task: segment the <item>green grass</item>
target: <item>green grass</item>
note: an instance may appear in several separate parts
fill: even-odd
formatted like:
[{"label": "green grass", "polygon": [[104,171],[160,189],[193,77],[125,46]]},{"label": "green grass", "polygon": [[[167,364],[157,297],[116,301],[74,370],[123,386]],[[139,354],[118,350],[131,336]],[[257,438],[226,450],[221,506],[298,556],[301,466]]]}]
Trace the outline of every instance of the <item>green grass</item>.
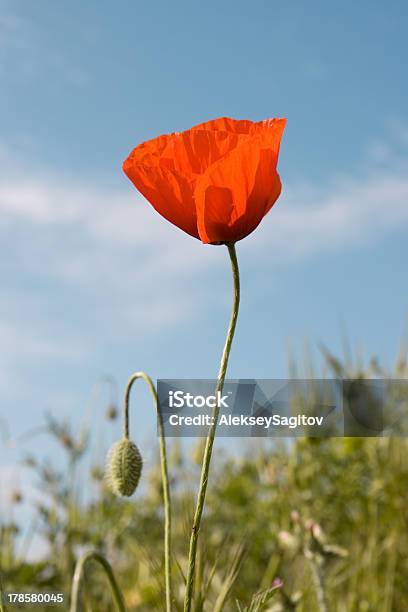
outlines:
[{"label": "green grass", "polygon": [[[408,441],[402,438],[296,439],[291,444],[275,441],[249,441],[240,456],[231,456],[216,447],[199,543],[194,611],[219,611],[292,610],[312,612],[322,609],[339,612],[405,612],[408,608]],[[95,549],[106,557],[113,569],[129,610],[150,611],[164,610],[163,510],[159,463],[146,467],[142,477],[143,485],[132,499],[119,499],[111,494],[102,477],[104,465],[96,465],[86,474],[87,436],[80,434],[77,440],[69,428],[50,420],[48,430],[67,452],[67,469],[57,473],[43,458],[27,460],[41,491],[41,502],[32,508],[36,531],[47,541],[48,553],[42,561],[30,562],[22,556],[17,524],[1,524],[0,564],[5,590],[52,589],[69,593],[76,560],[83,550]],[[183,454],[175,440],[169,440],[170,469],[173,510],[173,567],[175,610],[182,610],[187,563],[188,545],[201,457],[202,443]],[[81,592],[82,610],[104,612],[114,609],[107,582],[98,565],[90,563],[87,567]],[[339,375],[360,377],[370,372],[346,372],[343,365],[335,359],[330,365]],[[94,491],[91,502],[80,504],[81,492],[92,487]],[[408,373],[403,359],[394,374],[405,378]],[[283,581],[283,586],[269,591],[278,577]]]}]

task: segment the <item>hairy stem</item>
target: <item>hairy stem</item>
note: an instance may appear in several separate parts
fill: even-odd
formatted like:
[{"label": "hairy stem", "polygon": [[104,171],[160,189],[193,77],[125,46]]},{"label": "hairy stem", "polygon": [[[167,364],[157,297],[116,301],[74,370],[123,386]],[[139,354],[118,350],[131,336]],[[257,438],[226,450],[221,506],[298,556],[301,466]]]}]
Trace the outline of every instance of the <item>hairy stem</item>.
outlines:
[{"label": "hairy stem", "polygon": [[[190,612],[192,608],[194,589],[196,558],[199,532],[204,506],[208,481],[210,464],[220,408],[218,405],[214,408],[212,423],[207,436],[204,452],[199,489],[197,499],[190,540],[188,569],[184,605],[184,612]],[[240,283],[238,263],[234,244],[227,244],[232,269],[233,281],[233,300],[232,311],[219,371],[215,395],[222,392],[227,369],[230,352],[235,330],[238,314],[240,298]]]},{"label": "hairy stem", "polygon": [[143,379],[147,384],[151,393],[157,413],[158,420],[160,452],[162,482],[163,488],[163,496],[165,517],[164,540],[165,574],[166,602],[166,612],[171,612],[172,608],[172,590],[171,567],[171,507],[167,457],[164,430],[163,418],[159,407],[159,403],[156,389],[150,377],[145,372],[136,372],[130,377],[125,391],[124,408],[124,436],[129,439],[129,400],[131,388],[136,380]]},{"label": "hairy stem", "polygon": [[70,612],[79,612],[79,599],[81,583],[84,575],[85,567],[89,561],[94,561],[100,564],[103,569],[105,574],[108,579],[115,604],[119,612],[126,612],[126,607],[122,593],[118,585],[112,569],[107,560],[99,553],[95,551],[89,551],[82,556],[77,562],[72,583]]}]

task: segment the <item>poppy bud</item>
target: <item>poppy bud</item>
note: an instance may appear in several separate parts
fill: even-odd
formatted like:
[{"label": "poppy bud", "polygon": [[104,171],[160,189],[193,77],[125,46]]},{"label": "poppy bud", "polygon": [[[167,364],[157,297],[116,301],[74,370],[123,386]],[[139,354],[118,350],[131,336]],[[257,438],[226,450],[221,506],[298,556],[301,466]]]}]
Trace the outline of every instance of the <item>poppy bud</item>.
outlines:
[{"label": "poppy bud", "polygon": [[110,404],[107,409],[106,412],[106,419],[109,421],[115,421],[118,415],[118,410],[115,404]]},{"label": "poppy bud", "polygon": [[23,501],[23,497],[22,493],[18,490],[14,490],[11,496],[11,502],[14,504],[21,504]]},{"label": "poppy bud", "polygon": [[143,464],[141,455],[135,443],[125,437],[113,444],[109,452],[107,466],[107,480],[112,491],[119,496],[126,496],[130,497],[136,489],[140,478]]}]

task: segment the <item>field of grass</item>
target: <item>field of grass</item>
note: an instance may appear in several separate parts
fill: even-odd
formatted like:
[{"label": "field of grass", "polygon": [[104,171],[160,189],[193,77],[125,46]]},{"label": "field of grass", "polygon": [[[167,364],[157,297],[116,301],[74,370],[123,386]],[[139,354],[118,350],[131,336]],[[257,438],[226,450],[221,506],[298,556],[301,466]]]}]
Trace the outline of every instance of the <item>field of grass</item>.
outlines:
[{"label": "field of grass", "polygon": [[[405,612],[408,607],[408,442],[405,437],[298,439],[290,442],[247,440],[239,457],[216,447],[199,543],[194,610],[200,612],[254,610],[313,612],[320,610],[343,612]],[[24,526],[2,522],[0,558],[3,588],[8,591],[28,589],[62,591],[69,596],[76,560],[87,549],[99,551],[111,564],[129,610],[149,611],[164,610],[163,505],[159,463],[144,470],[140,490],[130,499],[118,498],[111,493],[104,479],[104,465],[93,465],[88,473],[84,470],[88,452],[86,435],[73,435],[70,429],[52,420],[47,424],[49,434],[57,439],[66,453],[66,470],[54,470],[50,458],[22,457],[33,472],[33,480],[41,492],[41,501],[31,508],[37,530],[47,544],[47,554],[36,562],[25,558],[19,531]],[[173,541],[172,566],[174,589],[174,610],[182,610],[188,557],[188,543],[203,447],[201,442],[184,449],[173,438],[168,445],[173,514],[172,537]],[[92,561],[87,565],[80,593],[82,611],[104,612],[115,609],[106,577],[98,564]],[[337,360],[326,356],[335,376],[373,376],[373,370],[347,372]],[[406,361],[401,358],[394,375],[406,378],[408,373]],[[13,494],[12,504],[20,504],[24,491],[2,492],[3,496]],[[95,491],[86,504],[80,501],[84,488]]]}]

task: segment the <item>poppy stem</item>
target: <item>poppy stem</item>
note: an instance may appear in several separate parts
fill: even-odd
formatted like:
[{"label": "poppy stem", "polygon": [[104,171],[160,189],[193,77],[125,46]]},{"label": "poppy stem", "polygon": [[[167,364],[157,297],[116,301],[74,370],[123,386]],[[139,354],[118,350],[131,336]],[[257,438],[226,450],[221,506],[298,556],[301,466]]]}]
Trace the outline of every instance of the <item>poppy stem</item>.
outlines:
[{"label": "poppy stem", "polygon": [[77,563],[72,584],[70,612],[79,612],[79,604],[80,588],[86,565],[91,561],[97,562],[102,568],[109,582],[113,599],[115,603],[116,609],[120,612],[126,612],[126,608],[122,592],[119,587],[110,564],[101,554],[96,551],[89,551],[80,558]]},{"label": "poppy stem", "polygon": [[[204,451],[200,482],[190,540],[188,569],[184,605],[184,612],[191,612],[193,602],[196,559],[198,539],[200,527],[204,506],[208,482],[210,464],[220,408],[218,404],[214,409],[212,417],[212,424],[209,430]],[[222,392],[226,375],[229,357],[237,321],[240,298],[240,284],[239,269],[234,242],[227,245],[230,257],[233,279],[233,300],[231,316],[221,361],[217,382],[215,395]]]},{"label": "poppy stem", "polygon": [[131,388],[137,379],[143,379],[148,385],[157,412],[159,432],[160,456],[163,493],[164,511],[165,515],[164,538],[165,576],[166,602],[166,612],[171,612],[172,608],[172,591],[171,568],[171,510],[170,489],[168,471],[168,467],[163,419],[159,404],[156,388],[151,378],[144,372],[135,372],[129,379],[125,390],[124,407],[124,437],[129,439],[129,401]]}]

